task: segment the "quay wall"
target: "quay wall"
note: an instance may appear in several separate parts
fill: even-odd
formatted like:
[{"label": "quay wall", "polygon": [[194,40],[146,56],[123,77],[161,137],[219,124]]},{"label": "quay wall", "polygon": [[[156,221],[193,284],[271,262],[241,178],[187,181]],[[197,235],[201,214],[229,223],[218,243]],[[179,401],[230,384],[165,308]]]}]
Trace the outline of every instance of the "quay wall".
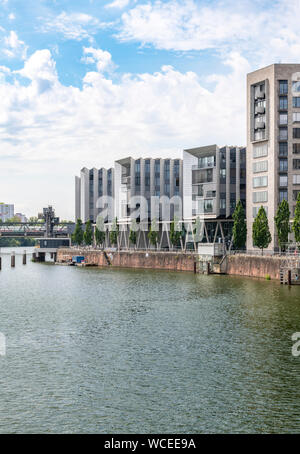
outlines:
[{"label": "quay wall", "polygon": [[159,269],[177,271],[188,271],[193,272],[196,255],[192,253],[171,252],[145,251],[109,251],[77,249],[60,248],[57,253],[57,262],[62,263],[71,261],[73,255],[81,255],[85,257],[86,264],[91,265],[104,267],[111,266],[115,267],[134,268]]},{"label": "quay wall", "polygon": [[[267,274],[272,279],[280,280],[280,266],[286,264],[286,258],[277,256],[263,256],[255,255],[239,254],[227,256],[226,261],[226,270],[227,274],[244,276],[260,278],[266,278]],[[292,259],[296,261],[296,259]]]}]

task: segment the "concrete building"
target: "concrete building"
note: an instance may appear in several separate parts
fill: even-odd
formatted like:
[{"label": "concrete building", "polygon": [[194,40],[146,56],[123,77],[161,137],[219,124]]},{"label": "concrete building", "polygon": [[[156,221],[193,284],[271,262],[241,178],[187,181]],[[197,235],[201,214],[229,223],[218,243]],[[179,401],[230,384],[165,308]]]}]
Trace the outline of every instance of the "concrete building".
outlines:
[{"label": "concrete building", "polygon": [[248,233],[247,240],[247,249],[253,249],[252,232],[253,221],[260,207],[264,207],[267,213],[272,240],[269,249],[277,248],[277,238],[274,218],[279,204],[284,199],[288,201],[292,216],[294,212],[297,196],[300,189],[300,64],[274,64],[253,72],[247,75],[247,229]]},{"label": "concrete building", "polygon": [[236,205],[239,200],[246,206],[246,147],[226,146],[220,148],[216,145],[211,145],[202,147],[184,150],[183,153],[183,183],[184,205],[184,220],[187,225],[190,224],[190,231],[192,231],[192,226],[197,218],[204,222],[203,241],[208,242],[224,241],[230,238],[233,224],[232,219],[232,215]]},{"label": "concrete building", "polygon": [[111,200],[114,196],[114,168],[106,169],[103,168],[99,169],[94,168],[92,169],[83,168],[80,173],[80,177],[76,176],[75,179],[75,220],[80,219],[85,223],[89,220],[96,222],[98,214],[102,213],[109,205],[109,209],[105,215],[105,221],[111,222],[114,215],[113,208]]},{"label": "concrete building", "polygon": [[4,222],[13,217],[14,217],[14,206],[15,205],[11,204],[0,203],[0,219]]}]

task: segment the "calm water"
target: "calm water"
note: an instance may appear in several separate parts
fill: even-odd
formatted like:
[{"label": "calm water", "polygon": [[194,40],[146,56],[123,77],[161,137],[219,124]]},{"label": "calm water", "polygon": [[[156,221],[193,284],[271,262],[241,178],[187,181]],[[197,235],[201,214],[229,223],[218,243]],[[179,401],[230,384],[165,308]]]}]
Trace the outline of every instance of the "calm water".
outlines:
[{"label": "calm water", "polygon": [[86,269],[29,263],[23,267],[19,256],[15,269],[9,268],[9,257],[5,257],[0,275],[0,329],[7,337],[7,355],[0,358],[0,433],[141,433],[300,432],[300,359],[291,356],[291,333],[300,330],[300,288],[287,288],[271,282],[220,276],[198,276],[182,273],[124,270]]}]

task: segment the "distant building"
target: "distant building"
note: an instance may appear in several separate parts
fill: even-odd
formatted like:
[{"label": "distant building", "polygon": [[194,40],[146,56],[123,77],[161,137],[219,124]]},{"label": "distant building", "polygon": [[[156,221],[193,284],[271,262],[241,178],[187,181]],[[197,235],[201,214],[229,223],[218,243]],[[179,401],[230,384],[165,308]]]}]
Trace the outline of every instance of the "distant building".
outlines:
[{"label": "distant building", "polygon": [[267,213],[272,240],[269,249],[277,248],[277,234],[274,219],[278,206],[283,200],[287,200],[290,207],[291,215],[293,216],[297,198],[300,188],[300,64],[274,64],[248,74],[247,79],[247,211],[247,249],[253,249],[252,230],[253,221],[260,207],[264,207]]},{"label": "distant building", "polygon": [[14,206],[15,205],[11,204],[0,203],[0,219],[4,222],[13,217],[14,217]]},{"label": "distant building", "polygon": [[17,213],[16,212],[15,217],[18,217],[20,220],[20,222],[25,223],[28,221],[27,217],[25,217],[27,216],[21,213]]}]

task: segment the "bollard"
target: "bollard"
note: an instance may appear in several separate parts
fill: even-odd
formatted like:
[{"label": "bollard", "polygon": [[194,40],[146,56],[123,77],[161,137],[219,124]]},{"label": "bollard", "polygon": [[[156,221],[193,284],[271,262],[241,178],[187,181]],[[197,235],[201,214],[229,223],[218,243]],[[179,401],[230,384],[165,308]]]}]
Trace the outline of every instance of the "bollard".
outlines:
[{"label": "bollard", "polygon": [[23,265],[26,265],[27,262],[26,249],[23,254]]},{"label": "bollard", "polygon": [[2,258],[0,255],[0,272],[2,268]]},{"label": "bollard", "polygon": [[11,267],[13,267],[14,269],[15,265],[15,254],[16,253],[12,252],[11,259]]}]

